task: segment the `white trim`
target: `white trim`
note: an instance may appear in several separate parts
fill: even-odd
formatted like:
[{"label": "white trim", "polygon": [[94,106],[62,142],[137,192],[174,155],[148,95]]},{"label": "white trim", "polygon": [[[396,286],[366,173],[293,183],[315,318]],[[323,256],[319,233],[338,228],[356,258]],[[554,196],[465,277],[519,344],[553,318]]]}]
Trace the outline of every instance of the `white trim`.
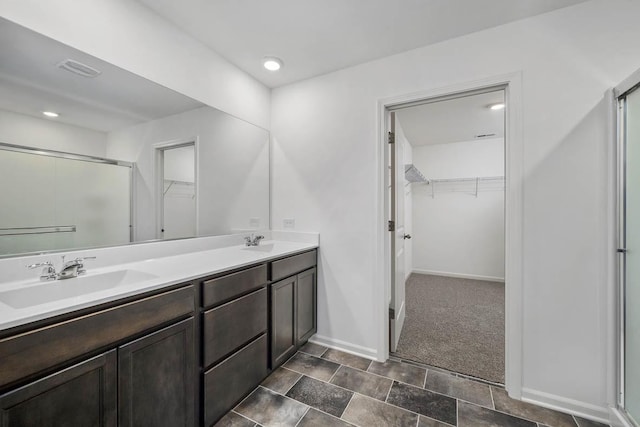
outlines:
[{"label": "white trim", "polygon": [[522,401],[561,412],[567,413],[598,422],[607,424],[609,421],[609,408],[603,406],[599,406],[588,403],[555,395],[527,388],[522,388]]},{"label": "white trim", "polygon": [[617,408],[611,407],[609,410],[609,424],[613,427],[634,427],[623,413]]},{"label": "white trim", "polygon": [[369,359],[383,361],[376,358],[376,349],[361,346],[328,337],[315,334],[309,340],[309,342],[320,345],[354,355]]},{"label": "white trim", "polygon": [[619,367],[620,354],[619,347],[619,326],[618,267],[616,250],[618,243],[618,208],[617,204],[618,176],[617,98],[615,97],[614,90],[610,89],[605,94],[605,104],[607,108],[608,119],[607,142],[604,153],[607,160],[605,190],[607,207],[604,220],[607,228],[600,232],[599,239],[602,243],[602,257],[605,261],[601,282],[606,285],[597,299],[601,302],[601,315],[602,321],[598,323],[605,328],[601,333],[605,343],[606,351],[604,361],[606,403],[611,407],[618,407],[618,386],[620,374]]},{"label": "white trim", "polygon": [[373,230],[376,245],[373,277],[377,278],[374,284],[374,327],[377,333],[377,347],[375,351],[378,360],[383,361],[389,357],[389,341],[388,308],[390,293],[390,255],[387,243],[389,234],[386,230],[385,215],[388,209],[388,201],[385,195],[387,174],[386,169],[386,127],[387,108],[403,104],[487,88],[505,86],[506,120],[505,174],[507,187],[505,193],[505,276],[506,280],[505,299],[506,304],[505,321],[506,325],[505,338],[505,386],[511,397],[519,399],[522,391],[523,325],[523,301],[523,207],[524,179],[522,109],[522,72],[515,72],[509,74],[491,77],[485,79],[409,94],[379,100],[377,106],[377,134],[375,151],[376,165],[375,195],[376,217]]},{"label": "white trim", "polygon": [[505,278],[503,277],[487,276],[471,274],[447,272],[430,270],[416,269],[414,268],[412,271],[413,273],[446,277],[458,278],[478,280],[486,281],[499,282],[505,282]]},{"label": "white trim", "polygon": [[631,89],[640,84],[640,69],[638,69],[613,89],[614,93],[614,97],[617,98],[623,95]]}]

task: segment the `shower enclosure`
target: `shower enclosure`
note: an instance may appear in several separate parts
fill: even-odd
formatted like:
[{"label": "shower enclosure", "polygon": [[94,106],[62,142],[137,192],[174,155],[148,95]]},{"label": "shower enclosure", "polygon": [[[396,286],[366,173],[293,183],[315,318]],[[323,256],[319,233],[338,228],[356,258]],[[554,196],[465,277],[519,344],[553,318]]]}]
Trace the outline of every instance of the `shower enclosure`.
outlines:
[{"label": "shower enclosure", "polygon": [[620,304],[620,385],[619,406],[629,420],[639,426],[640,420],[640,309],[640,236],[640,74],[636,74],[616,89],[618,108],[618,206],[619,220],[618,253]]},{"label": "shower enclosure", "polygon": [[30,148],[0,143],[0,170],[2,174],[0,182],[0,256],[12,254],[124,244],[132,240],[131,218],[132,214],[132,190],[133,164],[100,158]]}]

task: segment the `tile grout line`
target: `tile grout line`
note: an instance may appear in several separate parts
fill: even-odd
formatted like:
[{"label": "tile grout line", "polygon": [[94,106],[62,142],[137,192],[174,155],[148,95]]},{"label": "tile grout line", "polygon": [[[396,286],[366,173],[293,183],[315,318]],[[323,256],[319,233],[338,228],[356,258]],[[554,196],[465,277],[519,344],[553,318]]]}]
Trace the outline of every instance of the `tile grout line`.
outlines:
[{"label": "tile grout line", "polygon": [[386,403],[388,403],[388,399],[392,388],[393,388],[394,383],[392,380],[391,386],[390,386],[384,401]]},{"label": "tile grout line", "polygon": [[484,379],[467,374],[453,371],[423,363],[397,357],[393,356],[394,357],[390,356],[389,360],[424,369],[430,369],[434,371],[453,376],[496,387],[505,388],[504,384]]},{"label": "tile grout line", "polygon": [[494,410],[496,409],[495,402],[493,394],[492,387],[489,387],[490,395],[492,403],[492,409]]},{"label": "tile grout line", "polygon": [[[228,412],[230,412],[234,413],[239,416],[250,421],[255,423],[259,425],[260,424],[256,421],[244,415],[239,413],[232,409],[232,410]],[[225,415],[226,417],[226,414]]]},{"label": "tile grout line", "polygon": [[332,375],[327,382],[328,383],[334,385],[336,385],[331,383],[332,380],[341,369],[342,369],[343,365],[340,365]]},{"label": "tile grout line", "polygon": [[311,407],[309,405],[304,413],[296,423],[294,427],[297,427],[298,425],[307,414],[310,411]]},{"label": "tile grout line", "polygon": [[338,418],[342,420],[342,417],[346,412],[353,399],[356,394],[355,392],[354,392],[348,402],[341,414]]},{"label": "tile grout line", "polygon": [[[469,401],[434,390],[422,388],[416,385],[397,380],[393,378],[387,377],[374,373],[366,372],[371,374],[391,381],[391,385],[387,394],[387,396],[383,402],[386,403],[394,382],[418,389],[419,390],[427,391],[441,396],[456,400],[460,400],[483,408],[492,410],[491,408]],[[307,377],[341,389],[349,392],[356,393],[375,400],[380,401],[381,400],[347,388],[333,383],[329,382],[335,376],[335,372],[329,381],[323,380],[301,372],[295,371],[290,368],[288,369],[301,375],[301,377],[298,381],[303,377]],[[340,365],[339,369],[346,365]],[[360,370],[356,369],[361,372],[365,372]]]},{"label": "tile grout line", "polygon": [[286,396],[287,393],[301,380],[304,375],[301,374],[294,371],[291,371],[299,375],[299,378],[289,387],[287,389],[282,395]]},{"label": "tile grout line", "polygon": [[[253,419],[249,417],[242,414],[238,413],[233,410],[230,412],[234,412],[246,419],[256,424],[257,425],[261,425],[260,423]],[[220,421],[219,419],[218,423]],[[226,417],[226,414],[225,415]],[[217,422],[216,423],[217,425]]]},{"label": "tile grout line", "polygon": [[[528,418],[525,418],[521,416],[510,413],[495,409],[491,409],[480,405],[478,405],[472,402],[462,401],[465,403],[473,405],[483,409],[492,411],[515,418],[526,421],[528,421],[534,424],[538,424],[542,422]],[[572,414],[561,413],[563,412],[555,411],[561,414],[570,415]],[[549,408],[545,408],[543,409],[547,409]]]}]

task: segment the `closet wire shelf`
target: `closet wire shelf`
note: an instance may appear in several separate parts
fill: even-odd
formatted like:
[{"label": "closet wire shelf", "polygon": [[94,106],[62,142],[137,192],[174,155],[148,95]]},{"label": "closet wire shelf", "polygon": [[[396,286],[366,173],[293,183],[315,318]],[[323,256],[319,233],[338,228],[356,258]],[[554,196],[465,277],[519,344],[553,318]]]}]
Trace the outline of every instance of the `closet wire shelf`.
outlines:
[{"label": "closet wire shelf", "polygon": [[422,183],[427,187],[433,199],[437,193],[466,193],[478,197],[479,192],[490,191],[504,191],[505,187],[505,176],[486,176],[484,177],[470,177],[460,178],[438,179],[430,179]]}]

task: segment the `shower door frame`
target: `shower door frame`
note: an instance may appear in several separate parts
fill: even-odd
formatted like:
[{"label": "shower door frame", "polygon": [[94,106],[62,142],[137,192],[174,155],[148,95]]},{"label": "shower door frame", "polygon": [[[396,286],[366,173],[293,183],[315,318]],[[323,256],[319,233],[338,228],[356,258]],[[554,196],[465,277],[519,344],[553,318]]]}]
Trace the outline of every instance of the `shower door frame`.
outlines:
[{"label": "shower door frame", "polygon": [[[134,242],[135,233],[134,226],[134,221],[135,179],[135,163],[107,158],[59,151],[47,149],[43,149],[0,142],[0,150],[17,152],[21,153],[80,161],[105,164],[129,168],[129,243]],[[52,253],[73,250],[77,248],[67,248],[65,249],[57,249],[45,252]],[[19,254],[20,256],[27,255],[34,253],[42,253],[42,251],[29,252],[31,253]],[[12,257],[17,255],[8,255]]]},{"label": "shower door frame", "polygon": [[615,221],[616,220],[615,264],[617,303],[616,337],[617,341],[616,350],[617,369],[616,382],[616,411],[622,422],[629,426],[638,425],[626,410],[625,403],[625,349],[625,329],[626,307],[625,289],[626,263],[625,251],[626,229],[626,111],[626,96],[637,90],[640,91],[640,69],[612,90],[612,103],[615,110],[616,179]]}]

